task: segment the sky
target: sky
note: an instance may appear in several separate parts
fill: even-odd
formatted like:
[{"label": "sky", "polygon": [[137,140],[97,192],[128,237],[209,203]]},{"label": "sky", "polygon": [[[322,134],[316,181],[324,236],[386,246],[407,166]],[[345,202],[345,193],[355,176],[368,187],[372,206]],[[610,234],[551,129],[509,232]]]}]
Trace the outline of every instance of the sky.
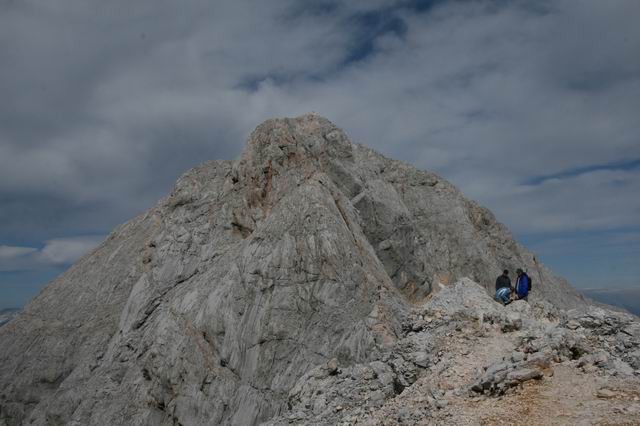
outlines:
[{"label": "sky", "polygon": [[295,1],[111,0],[0,0],[0,307],[20,307],[82,255],[93,248],[117,225],[144,211],[169,192],[178,175],[208,159],[237,159],[252,128],[267,118],[318,112],[345,130],[354,142],[365,144],[385,154],[439,174],[488,208],[549,266],[579,288],[640,288],[640,3],[636,0],[436,1],[405,0]]}]

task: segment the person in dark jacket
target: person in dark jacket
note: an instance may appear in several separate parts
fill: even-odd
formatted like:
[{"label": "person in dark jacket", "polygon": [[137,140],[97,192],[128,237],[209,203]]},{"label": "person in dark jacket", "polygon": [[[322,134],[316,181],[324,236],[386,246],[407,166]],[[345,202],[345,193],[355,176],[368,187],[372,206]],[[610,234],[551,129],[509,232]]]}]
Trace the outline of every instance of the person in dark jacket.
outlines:
[{"label": "person in dark jacket", "polygon": [[515,287],[515,292],[518,300],[519,299],[527,300],[529,289],[530,278],[528,277],[527,273],[522,270],[523,269],[518,268],[516,272],[517,272],[517,277]]},{"label": "person in dark jacket", "polygon": [[511,281],[509,277],[509,270],[504,270],[502,275],[499,276],[496,281],[496,299],[500,301],[505,305],[510,304],[510,297],[512,288]]}]

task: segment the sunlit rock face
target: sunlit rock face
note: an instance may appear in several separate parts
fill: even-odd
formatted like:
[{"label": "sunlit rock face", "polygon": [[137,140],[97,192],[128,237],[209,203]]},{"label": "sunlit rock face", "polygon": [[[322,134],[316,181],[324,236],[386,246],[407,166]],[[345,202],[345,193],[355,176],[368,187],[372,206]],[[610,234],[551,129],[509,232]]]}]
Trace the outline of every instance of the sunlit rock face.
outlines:
[{"label": "sunlit rock face", "polygon": [[335,359],[343,367],[382,360],[402,336],[402,321],[413,307],[426,301],[430,295],[466,276],[490,290],[502,269],[527,268],[535,284],[531,300],[546,300],[559,308],[578,308],[586,302],[565,282],[539,263],[488,210],[465,198],[454,186],[436,175],[387,158],[366,147],[352,143],[341,129],[316,114],[296,118],[268,120],[255,129],[238,161],[210,161],[187,172],[178,181],[172,193],[147,212],[114,230],[104,243],[50,284],[16,319],[0,328],[0,423],[99,425],[218,424],[250,425],[269,420],[289,409],[289,395],[301,377]]}]

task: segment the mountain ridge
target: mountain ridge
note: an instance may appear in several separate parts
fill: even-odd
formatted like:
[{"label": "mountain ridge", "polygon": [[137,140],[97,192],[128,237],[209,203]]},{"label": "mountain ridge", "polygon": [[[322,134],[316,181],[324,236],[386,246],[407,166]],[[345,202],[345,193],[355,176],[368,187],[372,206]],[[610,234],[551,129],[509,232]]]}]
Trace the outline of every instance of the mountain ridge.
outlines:
[{"label": "mountain ridge", "polygon": [[288,395],[298,380],[314,367],[335,358],[340,365],[354,365],[383,358],[401,339],[403,318],[441,289],[469,276],[490,292],[501,269],[523,267],[533,271],[534,289],[530,302],[550,303],[558,308],[585,308],[589,303],[566,282],[541,265],[488,210],[467,199],[452,185],[434,174],[385,157],[364,146],[351,143],[345,133],[320,115],[310,114],[295,118],[268,120],[255,129],[238,161],[209,161],[181,175],[171,193],[145,213],[116,228],[102,244],[44,289],[19,317],[0,330],[0,382],[4,399],[0,416],[6,423],[123,424],[132,421],[141,424],[205,423],[256,424],[286,410]]}]

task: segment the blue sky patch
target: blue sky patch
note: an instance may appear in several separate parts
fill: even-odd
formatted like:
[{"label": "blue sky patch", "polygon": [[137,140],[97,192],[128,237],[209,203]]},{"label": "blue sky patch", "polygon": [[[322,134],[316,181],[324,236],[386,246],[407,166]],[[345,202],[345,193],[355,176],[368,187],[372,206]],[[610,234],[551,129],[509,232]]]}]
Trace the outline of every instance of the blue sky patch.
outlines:
[{"label": "blue sky patch", "polygon": [[539,185],[547,181],[557,179],[566,179],[589,173],[600,171],[613,171],[617,170],[626,171],[640,169],[640,159],[639,159],[603,164],[597,164],[569,169],[564,171],[548,175],[537,176],[529,178],[523,182],[524,185],[535,186]]}]

